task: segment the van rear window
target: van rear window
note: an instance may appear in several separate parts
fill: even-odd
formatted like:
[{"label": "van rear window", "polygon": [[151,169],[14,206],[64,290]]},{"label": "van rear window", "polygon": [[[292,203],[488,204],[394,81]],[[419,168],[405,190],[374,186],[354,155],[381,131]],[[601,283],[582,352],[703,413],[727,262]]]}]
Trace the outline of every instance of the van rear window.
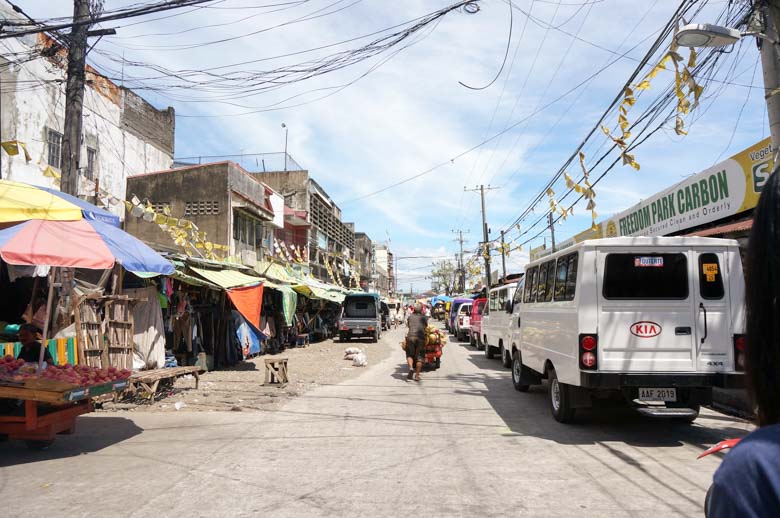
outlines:
[{"label": "van rear window", "polygon": [[608,299],[682,300],[688,297],[688,269],[686,256],[682,253],[666,254],[640,254],[610,253],[606,258],[603,287],[603,296]]}]

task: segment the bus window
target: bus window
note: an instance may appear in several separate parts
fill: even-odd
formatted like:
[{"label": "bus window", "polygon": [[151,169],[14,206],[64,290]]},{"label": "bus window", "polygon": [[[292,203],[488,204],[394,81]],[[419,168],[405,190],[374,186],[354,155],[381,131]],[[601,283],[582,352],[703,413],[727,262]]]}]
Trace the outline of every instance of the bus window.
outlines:
[{"label": "bus window", "polygon": [[537,276],[537,291],[536,302],[543,302],[545,298],[545,288],[547,279],[548,267],[548,262],[540,265]]},{"label": "bus window", "polygon": [[700,293],[702,298],[711,300],[722,299],[724,295],[724,289],[721,269],[719,264],[718,257],[715,253],[702,253],[699,257],[699,279]]},{"label": "bus window", "polygon": [[536,284],[535,280],[538,267],[536,266],[526,271],[526,281],[525,288],[524,303],[529,303],[535,301],[536,293]]},{"label": "bus window", "polygon": [[553,289],[555,278],[555,261],[551,261],[547,263],[547,277],[545,289],[545,302],[549,302],[552,301],[553,293]]},{"label": "bus window", "polygon": [[554,297],[557,302],[565,299],[568,264],[568,260],[569,256],[565,256],[558,258],[555,279]]},{"label": "bus window", "polygon": [[574,300],[575,296],[576,283],[578,267],[578,253],[573,253],[568,256],[568,262],[566,286],[566,292],[564,300],[569,301]]},{"label": "bus window", "polygon": [[621,253],[611,253],[606,256],[603,287],[603,296],[608,299],[682,300],[688,298],[688,268],[686,255],[681,253],[651,254]]}]

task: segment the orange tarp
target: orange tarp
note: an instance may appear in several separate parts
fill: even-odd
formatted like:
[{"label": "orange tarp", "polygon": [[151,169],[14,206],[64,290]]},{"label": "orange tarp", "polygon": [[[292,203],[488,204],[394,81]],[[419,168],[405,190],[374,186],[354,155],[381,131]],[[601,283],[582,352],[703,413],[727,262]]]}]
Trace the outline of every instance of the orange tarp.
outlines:
[{"label": "orange tarp", "polygon": [[260,284],[255,286],[242,287],[234,288],[227,290],[229,298],[236,308],[255,328],[260,329],[260,319],[262,304],[264,286]]}]

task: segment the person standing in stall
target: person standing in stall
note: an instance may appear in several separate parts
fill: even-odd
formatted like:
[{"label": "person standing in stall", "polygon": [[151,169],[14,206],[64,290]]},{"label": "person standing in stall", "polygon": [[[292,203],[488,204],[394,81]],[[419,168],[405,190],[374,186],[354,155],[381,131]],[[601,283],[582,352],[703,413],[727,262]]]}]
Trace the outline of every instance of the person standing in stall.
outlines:
[{"label": "person standing in stall", "polygon": [[[22,345],[21,349],[16,359],[21,359],[28,363],[38,363],[40,356],[41,343],[37,339],[40,330],[35,326],[31,324],[24,324],[19,327],[18,338]],[[48,349],[44,349],[44,361],[50,365],[54,362],[51,354]]]}]

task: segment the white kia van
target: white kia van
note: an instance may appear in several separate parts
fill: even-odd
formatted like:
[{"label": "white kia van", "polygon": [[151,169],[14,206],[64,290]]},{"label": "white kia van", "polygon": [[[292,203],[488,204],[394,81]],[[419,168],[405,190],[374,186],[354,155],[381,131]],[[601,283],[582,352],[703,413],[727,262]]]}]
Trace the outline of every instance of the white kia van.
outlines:
[{"label": "white kia van", "polygon": [[713,386],[741,386],[744,341],[744,281],[738,244],[732,240],[691,237],[622,237],[585,241],[527,265],[522,300],[511,340],[513,384],[518,391],[528,391],[528,386],[548,380],[548,395],[553,417],[560,422],[571,421],[577,408],[591,406],[594,399],[622,396],[644,414],[693,421],[697,416],[701,404],[711,404]]},{"label": "white kia van", "polygon": [[508,347],[511,331],[510,323],[512,316],[512,300],[519,282],[511,282],[491,288],[488,294],[488,302],[483,314],[481,326],[482,340],[486,357],[491,360],[496,352],[500,353],[505,367],[511,367],[511,356],[503,351]]}]

